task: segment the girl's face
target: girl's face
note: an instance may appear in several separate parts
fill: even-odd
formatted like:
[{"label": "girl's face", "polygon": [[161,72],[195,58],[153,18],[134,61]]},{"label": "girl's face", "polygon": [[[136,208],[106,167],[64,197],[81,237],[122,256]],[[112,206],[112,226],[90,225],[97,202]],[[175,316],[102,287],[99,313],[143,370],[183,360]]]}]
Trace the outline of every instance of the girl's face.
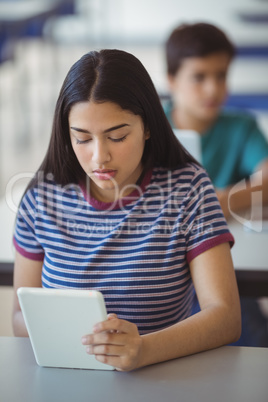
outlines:
[{"label": "girl's face", "polygon": [[141,117],[123,109],[116,104],[111,102],[97,103],[90,101],[75,104],[72,108],[69,115],[69,124],[70,136],[73,149],[80,164],[83,169],[90,178],[90,189],[91,195],[99,201],[108,202],[112,202],[127,195],[132,192],[137,181],[142,171],[142,165],[141,161],[144,149],[146,139],[150,138],[149,132],[145,131]]},{"label": "girl's face", "polygon": [[228,54],[224,53],[217,53],[203,57],[196,57],[185,59],[182,64],[177,73],[174,77],[169,77],[170,86],[175,104],[179,108],[180,113],[184,113],[202,121],[207,121],[214,120],[217,116],[227,93],[227,84],[226,82],[228,69],[230,62],[230,58]]}]

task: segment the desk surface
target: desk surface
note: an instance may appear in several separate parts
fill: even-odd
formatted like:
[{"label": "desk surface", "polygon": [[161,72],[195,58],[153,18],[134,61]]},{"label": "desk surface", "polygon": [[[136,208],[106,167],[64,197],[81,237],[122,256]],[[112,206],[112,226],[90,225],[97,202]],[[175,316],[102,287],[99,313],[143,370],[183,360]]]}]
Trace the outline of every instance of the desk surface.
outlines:
[{"label": "desk surface", "polygon": [[148,401],[161,402],[165,401],[202,402],[224,402],[228,401],[243,402],[267,402],[268,388],[267,374],[268,370],[268,348],[246,348],[229,346],[183,358],[151,366],[129,373],[117,372],[47,368],[40,368],[35,362],[29,339],[19,338],[9,338],[1,337],[0,342],[0,383],[1,401],[17,402],[22,399],[28,402],[63,401],[86,402],[90,401],[129,402]]},{"label": "desk surface", "polygon": [[235,244],[231,250],[234,264],[236,271],[242,270],[253,271],[255,270],[268,272],[268,232],[267,221],[265,221],[260,223],[256,222],[256,231],[247,229],[243,225],[238,222],[229,223],[229,228],[235,239]]},{"label": "desk surface", "polygon": [[[268,297],[268,238],[267,221],[259,223],[255,221],[255,231],[246,228],[238,222],[229,223],[229,228],[235,239],[235,243],[231,251],[235,269],[240,296],[253,297]],[[261,231],[256,231],[261,229]]]}]

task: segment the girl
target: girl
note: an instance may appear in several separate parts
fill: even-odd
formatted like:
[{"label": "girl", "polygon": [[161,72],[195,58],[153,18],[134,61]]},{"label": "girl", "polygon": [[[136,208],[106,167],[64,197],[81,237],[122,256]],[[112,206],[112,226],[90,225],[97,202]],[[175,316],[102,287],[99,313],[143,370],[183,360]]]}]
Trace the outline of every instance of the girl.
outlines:
[{"label": "girl", "polygon": [[[15,336],[28,336],[16,294],[17,288],[23,286],[63,288],[97,289],[103,293],[109,315],[107,320],[96,325],[92,334],[80,334],[87,353],[95,355],[96,359],[120,370],[131,370],[147,365],[213,348],[236,340],[240,334],[240,310],[238,292],[230,252],[233,238],[228,229],[212,185],[206,173],[178,142],[166,118],[153,83],[143,65],[131,54],[115,49],[85,54],[70,70],[63,84],[56,106],[51,138],[46,156],[35,177],[29,185],[20,205],[14,237],[16,252],[14,279],[14,308],[13,323]],[[202,309],[199,313],[190,317],[194,286]]]}]

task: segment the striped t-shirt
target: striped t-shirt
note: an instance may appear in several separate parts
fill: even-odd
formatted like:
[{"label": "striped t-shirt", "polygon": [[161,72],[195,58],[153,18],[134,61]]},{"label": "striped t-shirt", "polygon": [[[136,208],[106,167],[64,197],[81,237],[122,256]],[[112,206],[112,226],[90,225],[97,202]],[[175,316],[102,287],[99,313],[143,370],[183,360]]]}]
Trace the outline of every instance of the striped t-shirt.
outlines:
[{"label": "striped t-shirt", "polygon": [[14,242],[17,251],[26,257],[35,260],[43,260],[42,285],[48,288],[69,288],[96,289],[103,293],[108,313],[115,313],[121,318],[136,323],[141,334],[161,329],[174,324],[190,315],[192,304],[193,287],[188,263],[201,253],[223,242],[233,242],[212,185],[205,171],[195,164],[190,164],[185,167],[171,171],[163,168],[156,168],[146,174],[141,185],[127,197],[114,203],[102,203],[88,196],[89,191],[80,186],[71,184],[63,187],[48,179],[42,180],[33,188],[27,191],[20,205],[15,231]]}]

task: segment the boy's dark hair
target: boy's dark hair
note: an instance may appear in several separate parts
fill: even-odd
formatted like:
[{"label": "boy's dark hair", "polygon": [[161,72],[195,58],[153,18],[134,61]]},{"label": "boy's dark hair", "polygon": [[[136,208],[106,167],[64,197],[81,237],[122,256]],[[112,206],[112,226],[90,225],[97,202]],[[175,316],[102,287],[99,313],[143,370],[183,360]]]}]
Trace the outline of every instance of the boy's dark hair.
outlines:
[{"label": "boy's dark hair", "polygon": [[170,76],[175,76],[184,59],[194,57],[204,57],[214,53],[224,52],[230,56],[230,60],[235,56],[235,48],[234,46],[222,30],[211,24],[205,23],[196,23],[194,24],[184,24],[179,26],[173,30],[168,39],[165,47],[166,53],[167,71]]}]

